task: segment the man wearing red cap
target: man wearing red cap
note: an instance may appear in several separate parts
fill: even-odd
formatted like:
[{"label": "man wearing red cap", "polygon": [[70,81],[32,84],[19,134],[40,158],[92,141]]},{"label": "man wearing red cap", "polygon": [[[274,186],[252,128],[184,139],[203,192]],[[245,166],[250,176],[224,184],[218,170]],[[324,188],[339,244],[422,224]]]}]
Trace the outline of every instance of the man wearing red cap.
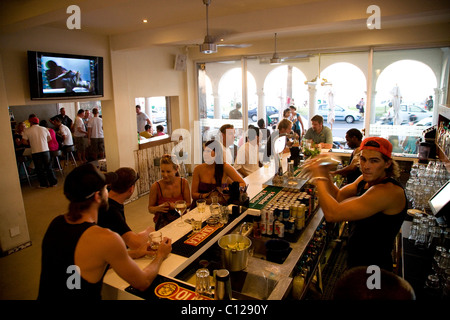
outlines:
[{"label": "man wearing red cap", "polygon": [[382,269],[393,271],[392,252],[394,241],[406,215],[407,203],[404,189],[396,179],[399,175],[398,164],[391,158],[392,146],[388,140],[378,137],[370,137],[363,140],[360,147],[360,167],[362,175],[353,182],[339,190],[329,179],[329,168],[320,164],[324,157],[319,157],[315,160],[311,160],[307,166],[313,176],[312,181],[316,184],[319,197],[319,201],[326,220],[332,222],[349,221],[348,259],[347,263],[348,267],[376,265]]},{"label": "man wearing red cap", "polygon": [[52,140],[50,133],[45,127],[39,126],[39,119],[36,117],[31,117],[29,120],[31,127],[24,131],[22,138],[25,143],[30,145],[32,154],[32,157],[39,182],[39,188],[55,187],[57,183],[57,180],[53,171],[52,168],[51,158],[49,149],[48,142]]}]

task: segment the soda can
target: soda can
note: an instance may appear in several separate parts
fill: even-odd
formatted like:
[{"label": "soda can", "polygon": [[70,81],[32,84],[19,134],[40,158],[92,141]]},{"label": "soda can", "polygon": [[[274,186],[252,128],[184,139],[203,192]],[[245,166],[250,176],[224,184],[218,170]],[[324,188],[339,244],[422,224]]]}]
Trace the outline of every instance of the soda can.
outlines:
[{"label": "soda can", "polygon": [[274,233],[275,235],[279,235],[280,229],[280,222],[276,220],[274,223]]},{"label": "soda can", "polygon": [[260,222],[261,234],[266,234],[267,232],[267,226],[266,222],[262,222],[262,221]]},{"label": "soda can", "polygon": [[274,220],[278,220],[281,214],[281,210],[278,208],[277,208],[273,210],[273,218]]},{"label": "soda can", "polygon": [[287,232],[292,234],[293,233],[295,232],[295,223],[296,219],[294,218],[290,218],[286,225]]},{"label": "soda can", "polygon": [[278,237],[283,238],[284,238],[285,234],[285,225],[282,223],[278,223]]},{"label": "soda can", "polygon": [[296,229],[298,230],[302,230],[305,226],[305,211],[306,207],[303,203],[302,205],[300,205],[298,213],[297,211],[296,225]]},{"label": "soda can", "polygon": [[305,216],[305,218],[308,218],[311,213],[312,215],[312,205],[313,207],[312,198],[310,195],[306,195],[304,198],[305,202],[304,203],[306,207]]},{"label": "soda can", "polygon": [[273,233],[273,223],[267,223],[267,227],[266,232],[267,235],[272,235]]},{"label": "soda can", "polygon": [[283,211],[283,219],[281,220],[285,221],[289,220],[290,216],[290,208],[286,207],[285,208]]}]

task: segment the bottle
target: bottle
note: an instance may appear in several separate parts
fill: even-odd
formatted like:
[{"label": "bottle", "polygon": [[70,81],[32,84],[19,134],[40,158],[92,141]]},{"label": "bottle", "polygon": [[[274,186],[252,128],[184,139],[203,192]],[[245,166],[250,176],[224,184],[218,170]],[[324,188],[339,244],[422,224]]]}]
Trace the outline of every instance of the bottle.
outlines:
[{"label": "bottle", "polygon": [[297,275],[294,277],[293,282],[292,295],[295,300],[299,300],[301,299],[305,284],[305,277],[304,270],[305,269],[301,268]]},{"label": "bottle", "polygon": [[288,176],[289,178],[293,178],[294,176],[294,162],[292,159],[288,164]]}]

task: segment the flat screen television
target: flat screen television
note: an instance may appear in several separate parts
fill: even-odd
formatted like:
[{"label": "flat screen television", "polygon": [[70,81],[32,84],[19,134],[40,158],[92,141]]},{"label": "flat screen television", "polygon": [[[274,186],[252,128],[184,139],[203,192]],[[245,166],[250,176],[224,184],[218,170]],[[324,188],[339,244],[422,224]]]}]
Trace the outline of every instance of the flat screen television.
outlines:
[{"label": "flat screen television", "polygon": [[450,214],[450,180],[449,180],[430,198],[428,202],[430,206],[432,213],[437,217],[439,217],[443,215],[445,216],[449,216]]},{"label": "flat screen television", "polygon": [[103,58],[101,57],[79,55],[55,53],[32,51],[28,51],[28,60],[30,91],[30,97],[35,100],[46,99],[66,99],[96,97],[103,97]]}]

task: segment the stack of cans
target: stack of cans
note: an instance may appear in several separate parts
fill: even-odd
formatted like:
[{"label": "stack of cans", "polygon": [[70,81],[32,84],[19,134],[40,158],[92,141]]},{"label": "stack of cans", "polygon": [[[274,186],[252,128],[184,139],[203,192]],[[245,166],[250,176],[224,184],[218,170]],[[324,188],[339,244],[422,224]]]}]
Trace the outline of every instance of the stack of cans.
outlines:
[{"label": "stack of cans", "polygon": [[307,193],[292,189],[282,189],[261,211],[261,234],[271,235],[275,234],[282,238],[287,233],[293,233],[297,230],[303,230],[305,227],[305,222],[312,211],[313,206],[312,201],[313,198]]}]

